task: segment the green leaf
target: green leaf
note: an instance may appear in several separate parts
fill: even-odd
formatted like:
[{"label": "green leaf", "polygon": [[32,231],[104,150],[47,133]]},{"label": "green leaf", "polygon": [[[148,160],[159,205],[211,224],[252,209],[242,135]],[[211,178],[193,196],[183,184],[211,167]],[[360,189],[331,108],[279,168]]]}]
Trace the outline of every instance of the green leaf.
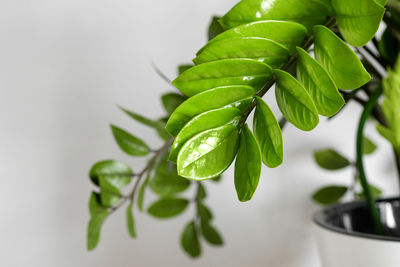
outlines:
[{"label": "green leaf", "polygon": [[210,222],[206,220],[202,220],[201,223],[201,230],[203,237],[204,235],[205,240],[209,242],[210,244],[219,246],[223,244],[223,241],[221,236],[218,232],[213,226],[208,223]]},{"label": "green leaf", "polygon": [[326,20],[328,16],[332,14],[332,11],[328,1],[322,0],[277,0],[273,1],[259,0],[242,0],[237,4],[225,15],[221,19],[221,23],[224,29],[229,29],[244,24],[255,21],[266,20],[286,20],[298,22],[309,28],[317,24],[323,24]]},{"label": "green leaf", "polygon": [[202,201],[206,198],[207,194],[205,189],[203,185],[199,182],[198,181],[198,185],[197,196],[196,197],[198,201]]},{"label": "green leaf", "polygon": [[347,186],[340,186],[333,185],[329,186],[323,187],[317,190],[312,196],[313,200],[320,204],[325,205],[327,205],[335,203],[339,201],[345,194],[347,190]]},{"label": "green leaf", "polygon": [[211,110],[226,107],[236,107],[243,111],[251,104],[252,98],[255,94],[252,88],[248,86],[237,86],[232,86],[220,87],[212,89],[191,97],[179,106],[170,117],[166,126],[167,131],[175,137],[179,132],[191,119],[200,114]]},{"label": "green leaf", "polygon": [[178,68],[178,75],[182,74],[184,72],[194,66],[192,65],[194,64],[181,64],[183,65],[179,65]]},{"label": "green leaf", "polygon": [[192,96],[205,91],[216,87],[234,85],[248,85],[254,88],[255,92],[261,89],[266,84],[272,73],[271,68],[267,65],[258,61],[250,59],[226,59],[210,62],[195,66],[186,71],[177,77],[172,83],[184,94],[188,96]]},{"label": "green leaf", "polygon": [[220,24],[219,21],[220,17],[214,16],[213,16],[210,24],[208,28],[208,40],[210,40],[214,38],[218,35],[224,31],[224,30]]},{"label": "green leaf", "polygon": [[300,83],[288,73],[280,70],[274,70],[274,74],[277,76],[277,80],[275,90],[275,94],[278,105],[285,118],[291,123],[298,128],[305,131],[309,131],[315,128],[319,121],[318,112],[310,96]]},{"label": "green leaf", "polygon": [[101,228],[103,224],[105,219],[107,218],[108,214],[107,208],[101,205],[100,201],[100,197],[97,193],[92,192],[89,203],[89,207],[91,218],[88,224],[87,235],[87,249],[89,250],[93,250],[97,245],[99,241]]},{"label": "green leaf", "polygon": [[367,83],[372,78],[365,69],[357,56],[350,47],[331,31],[327,28],[323,26],[316,26],[312,29],[315,35],[314,46],[315,57],[328,72],[338,88],[343,89],[356,89]]},{"label": "green leaf", "polygon": [[286,21],[278,21],[270,20],[268,21],[258,21],[242,25],[229,30],[222,33],[210,41],[202,48],[195,54],[198,55],[205,49],[209,46],[213,45],[215,42],[235,37],[256,37],[269,39],[279,43],[287,48],[291,53],[295,52],[295,46],[301,46],[304,40],[307,35],[307,29],[302,25],[294,22]]},{"label": "green leaf", "polygon": [[378,43],[378,49],[380,54],[383,58],[391,63],[395,63],[397,58],[400,53],[400,44],[399,40],[395,37],[389,29],[386,29],[383,33]]},{"label": "green leaf", "polygon": [[235,164],[234,177],[235,186],[238,198],[241,201],[246,201],[250,200],[253,196],[258,184],[261,172],[261,154],[260,149],[256,140],[254,136],[246,124],[242,129],[240,136],[240,143],[238,152]]},{"label": "green leaf", "polygon": [[198,214],[201,220],[208,221],[212,220],[213,216],[211,212],[208,207],[201,203],[199,203],[197,208],[198,210]]},{"label": "green leaf", "polygon": [[112,132],[116,141],[118,145],[121,149],[122,150],[129,155],[134,156],[144,156],[148,154],[149,152],[149,148],[143,141],[127,132],[124,130],[115,126],[111,125]]},{"label": "green leaf", "polygon": [[113,184],[114,180],[110,179],[106,176],[101,176],[99,177],[100,189],[101,187],[100,196],[102,205],[107,206],[113,206],[117,204],[120,201],[121,197],[121,191]]},{"label": "green leaf", "polygon": [[341,109],[345,102],[343,98],[336,87],[336,86],[331,78],[324,68],[305,51],[301,48],[297,47],[299,57],[297,65],[297,70],[298,78],[310,95],[317,109],[319,114],[330,117],[336,114]]},{"label": "green leaf", "polygon": [[165,219],[163,218],[168,218],[173,217],[180,214],[181,213],[186,209],[189,203],[189,201],[185,199],[179,198],[165,198],[159,200],[155,202],[149,207],[148,212],[150,214],[155,217]]},{"label": "green leaf", "polygon": [[[370,189],[372,194],[374,198],[378,198],[383,195],[381,194],[383,193],[382,189],[378,188],[378,187],[371,184],[369,184]],[[361,192],[357,194],[359,198],[364,199],[365,197],[364,192]]]},{"label": "green leaf", "polygon": [[173,195],[181,192],[186,190],[190,186],[190,181],[184,178],[180,177],[177,173],[176,166],[172,163],[168,161],[168,155],[166,154],[156,168],[154,176],[149,180],[149,186],[152,190],[154,192],[160,196],[165,197]]},{"label": "green leaf", "polygon": [[202,132],[210,129],[219,127],[229,123],[233,125],[237,125],[241,116],[241,112],[237,108],[231,107],[224,107],[226,108],[217,109],[205,112],[195,117],[191,120],[181,129],[179,133],[176,137],[171,147],[170,156],[170,161],[176,162],[178,154],[183,145],[190,139],[196,135]]},{"label": "green leaf", "polygon": [[332,0],[332,5],[335,11],[339,29],[344,39],[352,46],[363,46],[372,39],[377,31],[384,14],[385,10],[382,6],[373,0]]},{"label": "green leaf", "polygon": [[194,258],[198,257],[201,253],[201,248],[196,228],[195,223],[191,220],[185,227],[181,237],[181,244],[185,252],[187,252],[190,256]]},{"label": "green leaf", "polygon": [[282,163],[283,159],[283,141],[281,129],[278,122],[275,117],[273,113],[265,102],[261,98],[257,97],[257,101],[255,113],[253,119],[253,130],[257,141],[261,148],[262,160],[265,165],[271,168],[277,167]]},{"label": "green leaf", "polygon": [[145,179],[142,183],[138,191],[137,202],[138,209],[141,211],[143,211],[143,206],[145,193],[149,180],[149,175],[147,175]]},{"label": "green leaf", "polygon": [[209,181],[211,181],[217,183],[221,181],[222,175],[215,177]]},{"label": "green leaf", "polygon": [[155,71],[159,76],[160,77],[165,81],[168,83],[171,83],[170,79],[153,63],[152,62],[152,66]]},{"label": "green leaf", "polygon": [[329,170],[335,170],[342,169],[347,167],[351,164],[349,160],[334,150],[332,149],[326,149],[322,150],[319,150],[314,153],[314,157],[318,165],[323,168]]},{"label": "green leaf", "polygon": [[231,164],[237,152],[238,138],[238,129],[230,124],[221,127],[205,131],[197,135],[185,143],[178,155],[177,164],[178,174],[186,178],[197,180],[209,179],[217,176],[224,172]]},{"label": "green leaf", "polygon": [[165,123],[160,120],[153,120],[145,117],[139,114],[133,112],[121,107],[119,107],[120,109],[133,119],[142,124],[152,128],[156,130],[160,137],[165,140],[168,140],[170,137],[164,128],[165,128]]},{"label": "green leaf", "polygon": [[377,148],[376,144],[373,142],[368,138],[364,136],[363,139],[363,146],[362,148],[363,154],[369,155],[367,154],[372,154]]},{"label": "green leaf", "polygon": [[133,213],[132,212],[133,204],[131,201],[127,207],[126,213],[127,225],[128,231],[130,235],[132,238],[136,238],[135,224],[134,221]]},{"label": "green leaf", "polygon": [[225,38],[206,46],[203,50],[193,61],[196,65],[219,60],[233,58],[247,58],[256,60],[264,63],[273,68],[278,68],[282,66],[289,56],[289,50],[282,45],[272,40],[258,37],[232,37],[230,38]]},{"label": "green leaf", "polygon": [[167,93],[163,95],[162,94],[161,100],[162,98],[162,103],[164,107],[164,108],[168,114],[172,114],[176,108],[186,100],[186,96],[185,98],[183,95],[176,93]]},{"label": "green leaf", "polygon": [[133,175],[132,169],[127,165],[123,163],[112,160],[104,160],[98,162],[94,164],[90,170],[89,175],[90,178],[95,185],[99,185],[99,177],[104,176],[108,178],[108,180],[113,180],[112,184],[118,188],[122,187],[129,184]]}]

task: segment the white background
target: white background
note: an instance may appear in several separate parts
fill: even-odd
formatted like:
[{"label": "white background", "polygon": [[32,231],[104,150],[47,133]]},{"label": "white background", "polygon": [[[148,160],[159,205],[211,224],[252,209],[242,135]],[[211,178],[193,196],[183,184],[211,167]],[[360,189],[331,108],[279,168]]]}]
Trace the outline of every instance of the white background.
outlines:
[{"label": "white background", "polygon": [[[322,117],[320,127],[309,133],[302,132],[289,125],[284,131],[285,159],[283,165],[275,169],[264,168],[258,189],[253,200],[247,203],[238,202],[234,191],[232,170],[228,170],[221,184],[208,183],[209,197],[207,201],[216,215],[215,224],[222,231],[226,245],[222,248],[203,247],[203,257],[192,261],[182,253],[178,241],[183,225],[193,216],[191,209],[178,219],[159,221],[135,210],[138,235],[138,240],[129,239],[125,226],[124,210],[115,214],[104,225],[99,246],[94,252],[86,252],[86,225],[89,218],[87,207],[88,197],[93,187],[86,176],[91,164],[100,159],[113,158],[131,163],[135,170],[139,170],[145,162],[124,155],[115,144],[108,126],[111,122],[130,130],[156,148],[161,143],[152,132],[130,120],[116,108],[116,103],[155,118],[163,114],[159,99],[160,94],[173,89],[155,74],[149,62],[154,61],[171,79],[176,75],[175,66],[180,63],[189,62],[206,40],[206,29],[211,15],[226,13],[237,0],[155,0],[151,1],[123,0],[39,0],[35,1],[1,0],[0,6],[0,266],[246,266],[319,267],[318,256],[311,229],[311,215],[318,208],[308,197],[318,186],[329,183],[349,183],[352,171],[328,172],[319,169],[312,161],[312,150],[333,146],[354,159],[355,128],[359,117],[359,106],[351,104],[339,116],[328,123]],[[385,188],[386,195],[392,195],[398,191],[389,144],[376,135],[373,125],[369,125],[368,132],[380,145],[377,153],[367,159],[367,171],[376,183]],[[271,92],[265,100],[277,111]]]}]

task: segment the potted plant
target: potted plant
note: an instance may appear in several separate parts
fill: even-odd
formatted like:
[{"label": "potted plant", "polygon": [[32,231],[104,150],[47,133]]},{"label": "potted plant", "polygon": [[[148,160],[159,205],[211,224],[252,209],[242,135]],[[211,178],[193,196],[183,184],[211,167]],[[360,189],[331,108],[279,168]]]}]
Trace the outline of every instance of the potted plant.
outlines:
[{"label": "potted plant", "polygon": [[[165,142],[159,149],[152,149],[141,139],[116,126],[111,126],[112,132],[119,147],[130,156],[149,156],[147,163],[141,171],[135,172],[126,164],[112,160],[102,160],[92,166],[89,177],[99,189],[90,196],[89,206],[91,218],[88,227],[88,249],[95,248],[99,240],[101,226],[107,217],[125,204],[128,230],[132,237],[136,236],[133,211],[134,203],[143,212],[146,192],[150,188],[159,198],[145,209],[151,215],[158,218],[171,218],[184,212],[190,204],[195,206],[195,217],[185,225],[181,237],[182,248],[193,258],[201,254],[200,236],[213,245],[220,245],[224,242],[212,221],[213,215],[204,202],[208,180],[218,182],[222,174],[234,162],[234,181],[238,199],[245,202],[251,199],[257,187],[263,164],[273,169],[283,162],[283,145],[282,130],[287,122],[304,131],[310,131],[317,126],[321,116],[333,117],[350,101],[356,101],[363,106],[357,134],[356,178],[352,190],[340,186],[324,188],[314,194],[314,199],[324,204],[336,203],[347,191],[354,191],[362,201],[330,207],[315,216],[324,266],[376,266],[377,262],[386,266],[395,266],[398,258],[391,248],[399,248],[399,227],[388,224],[386,212],[391,211],[395,221],[399,219],[399,200],[392,199],[375,200],[377,190],[369,184],[363,166],[363,151],[374,146],[364,136],[364,127],[368,118],[374,117],[378,132],[391,143],[398,165],[400,150],[400,63],[395,63],[399,53],[400,33],[400,5],[398,1],[374,0],[242,0],[221,18],[214,17],[209,28],[209,42],[197,52],[192,64],[179,66],[179,76],[171,83],[180,91],[164,94],[161,99],[166,112],[166,116],[153,120],[121,107],[122,111],[133,119],[154,129]],[[351,162],[332,150],[316,152],[317,163],[331,169],[346,167]],[[279,121],[262,97],[272,90],[273,84],[276,101],[283,116]],[[385,261],[379,258],[377,244],[387,252],[380,254],[393,259]],[[387,26],[381,37],[374,37],[381,24]],[[189,198],[185,192],[194,186],[194,195]],[[353,244],[351,254],[345,245]],[[252,118],[252,131],[247,123]],[[388,69],[388,75],[384,74],[383,69]],[[349,238],[357,241],[350,243]]]}]

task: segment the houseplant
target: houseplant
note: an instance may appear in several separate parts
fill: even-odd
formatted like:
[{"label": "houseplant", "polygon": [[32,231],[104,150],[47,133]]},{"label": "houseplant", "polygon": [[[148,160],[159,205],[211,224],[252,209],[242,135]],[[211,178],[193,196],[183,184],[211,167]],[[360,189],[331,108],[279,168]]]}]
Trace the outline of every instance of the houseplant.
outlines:
[{"label": "houseplant", "polygon": [[[303,131],[313,130],[319,122],[319,115],[330,117],[338,113],[346,101],[357,100],[361,93],[366,93],[368,101],[358,101],[365,107],[358,140],[358,167],[362,189],[372,215],[371,220],[379,232],[382,227],[370,187],[363,172],[362,159],[362,126],[372,110],[380,124],[379,131],[393,144],[394,150],[398,156],[398,114],[394,108],[396,97],[387,97],[382,106],[385,120],[378,116],[381,112],[377,100],[381,93],[382,74],[374,68],[377,63],[387,67],[393,67],[398,48],[397,2],[390,3],[385,11],[386,0],[364,0],[314,0],[310,1],[290,0],[265,1],[261,0],[245,0],[240,2],[220,19],[214,18],[210,28],[210,42],[200,50],[194,60],[195,66],[182,66],[180,74],[172,83],[184,94],[170,93],[161,96],[167,115],[163,118],[152,120],[123,108],[124,112],[134,119],[156,130],[165,143],[161,148],[152,150],[142,140],[113,125],[112,131],[119,146],[126,153],[133,156],[151,156],[145,168],[137,173],[125,164],[111,160],[102,161],[95,164],[90,171],[90,178],[100,189],[99,193],[92,192],[89,205],[91,217],[88,229],[88,248],[93,249],[98,242],[101,225],[110,214],[127,202],[127,224],[131,236],[135,236],[134,220],[132,210],[135,201],[142,211],[145,192],[148,187],[159,196],[159,200],[150,205],[148,212],[157,218],[168,218],[182,213],[191,202],[187,198],[176,196],[190,187],[195,187],[195,194],[192,199],[197,211],[194,219],[185,226],[181,239],[184,250],[193,257],[200,255],[201,249],[199,235],[212,244],[222,245],[222,239],[212,222],[212,214],[204,202],[206,192],[203,180],[217,180],[236,158],[234,179],[239,201],[250,200],[258,184],[262,163],[272,168],[282,164],[283,150],[281,129],[287,121]],[[284,117],[279,122],[262,98],[275,83],[276,100]],[[379,56],[364,45],[374,37],[384,15],[388,29],[382,38],[374,42],[379,49]],[[396,87],[396,78],[390,78],[386,84],[385,94],[392,94],[392,87]],[[253,134],[246,123],[254,108]],[[131,182],[133,188],[126,194],[120,191]],[[345,42],[355,47],[362,47],[357,55]],[[312,47],[315,59],[308,52]],[[297,73],[298,81],[292,76]],[[394,69],[392,77],[397,77]]]}]

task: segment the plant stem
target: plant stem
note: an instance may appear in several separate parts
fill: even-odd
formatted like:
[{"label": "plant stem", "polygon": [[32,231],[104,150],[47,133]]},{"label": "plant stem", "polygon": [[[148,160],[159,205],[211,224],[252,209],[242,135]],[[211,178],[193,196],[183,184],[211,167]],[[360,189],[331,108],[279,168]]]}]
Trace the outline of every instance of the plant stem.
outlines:
[{"label": "plant stem", "polygon": [[381,87],[374,91],[369,100],[366,104],[362,113],[361,116],[358,127],[356,141],[356,161],[359,174],[360,178],[360,182],[368,205],[376,233],[383,235],[384,231],[380,218],[377,206],[369,186],[366,176],[363,163],[363,147],[362,149],[363,135],[364,127],[368,118],[371,114],[373,109],[382,93],[382,89]]}]

